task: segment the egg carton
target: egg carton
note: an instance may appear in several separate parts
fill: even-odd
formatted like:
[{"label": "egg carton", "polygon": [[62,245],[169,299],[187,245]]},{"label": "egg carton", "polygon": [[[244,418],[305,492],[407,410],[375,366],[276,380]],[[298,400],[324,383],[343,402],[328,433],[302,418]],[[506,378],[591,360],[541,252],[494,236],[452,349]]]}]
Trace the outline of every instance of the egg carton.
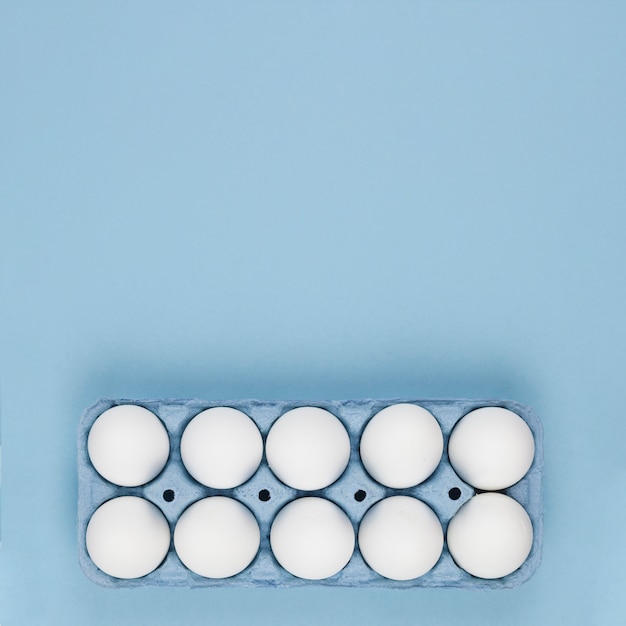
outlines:
[{"label": "egg carton", "polygon": [[[540,421],[530,408],[514,401],[457,399],[453,400],[373,399],[342,401],[300,402],[247,400],[222,402],[194,399],[120,400],[102,399],[86,410],[81,418],[78,431],[78,548],[80,565],[88,578],[103,587],[126,588],[147,586],[190,587],[295,587],[308,586],[408,588],[439,587],[486,589],[513,588],[527,581],[538,568],[541,558],[543,531],[542,495],[543,431]],[[470,411],[483,407],[502,407],[514,412],[525,421],[534,436],[535,456],[529,471],[519,482],[501,492],[515,499],[527,512],[533,527],[533,542],[529,556],[516,571],[499,579],[483,579],[470,575],[455,563],[445,542],[441,556],[435,566],[423,576],[407,581],[391,580],[377,573],[368,566],[361,554],[357,542],[351,560],[338,574],[321,580],[310,580],[296,577],[281,567],[272,553],[269,539],[271,525],[278,512],[289,502],[304,496],[318,496],[336,503],[349,517],[356,534],[364,514],[376,503],[384,498],[399,495],[411,496],[425,502],[437,515],[445,535],[449,521],[465,503],[479,491],[459,478],[449,461],[447,451],[448,439],[455,424]],[[225,579],[205,578],[186,568],[177,556],[172,541],[164,562],[150,574],[137,579],[119,579],[102,572],[89,557],[86,544],[86,530],[91,516],[104,502],[119,496],[141,496],[161,509],[173,532],[178,518],[194,502],[213,495],[229,496],[244,504],[256,517],[261,533],[260,548],[253,562],[241,573]],[[248,481],[234,489],[214,489],[201,485],[189,475],[181,460],[180,443],[183,431],[192,418],[206,409],[225,406],[240,410],[255,422],[265,440],[272,424],[287,411],[301,406],[314,406],[327,410],[338,418],[348,431],[351,447],[349,464],[341,477],[329,487],[315,491],[301,491],[283,484],[270,470],[264,453],[260,467]],[[361,463],[359,452],[360,437],[370,418],[386,407],[399,403],[411,403],[427,409],[436,419],[443,433],[444,449],[440,463],[432,475],[422,483],[409,489],[394,489],[383,486],[370,477]],[[158,416],[167,429],[170,441],[170,455],[165,467],[155,479],[140,487],[121,487],[108,482],[96,471],[89,458],[87,440],[91,426],[104,411],[121,404],[133,404],[146,408]]]}]

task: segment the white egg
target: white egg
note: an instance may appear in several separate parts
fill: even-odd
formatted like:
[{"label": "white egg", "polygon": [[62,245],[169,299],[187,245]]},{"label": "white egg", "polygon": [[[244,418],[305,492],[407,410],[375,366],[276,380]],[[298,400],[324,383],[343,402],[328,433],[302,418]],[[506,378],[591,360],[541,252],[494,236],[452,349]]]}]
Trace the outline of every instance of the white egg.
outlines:
[{"label": "white egg", "polygon": [[316,497],[305,497],[290,502],[277,515],[272,525],[270,533],[270,541],[272,552],[281,566],[296,577],[307,579],[318,580],[330,577],[342,570],[350,560],[354,550],[355,540],[353,527],[347,515],[335,504],[325,499]]},{"label": "white egg", "polygon": [[533,461],[535,451],[533,434],[524,420],[512,411],[499,407],[483,407],[468,413],[455,426],[449,439],[448,450],[450,462],[459,477],[477,489],[492,491],[504,489],[521,480],[528,471]]},{"label": "white egg", "polygon": [[390,406],[377,413],[368,423],[362,435],[360,445],[360,456],[367,472],[378,482],[389,487],[399,489],[414,486],[426,480],[435,470],[441,459],[443,448],[443,437],[441,429],[437,421],[429,411],[416,405],[403,403]]},{"label": "white egg", "polygon": [[142,485],[152,480],[161,472],[168,460],[170,449],[168,434],[163,424],[157,416],[145,408],[135,405],[118,405],[107,410],[96,419],[89,432],[87,445],[89,457],[97,472],[107,480],[117,485],[131,487]]},{"label": "white egg", "polygon": [[350,455],[350,441],[347,431],[339,419],[324,409],[313,407],[300,407],[284,413],[272,426],[267,437],[266,446],[266,454],[269,467],[280,480],[287,485],[299,490],[315,490],[324,488],[336,481],[346,469]]},{"label": "white egg", "polygon": [[436,565],[442,553],[444,537],[442,528],[438,518],[431,508],[423,502],[415,498],[406,496],[394,496],[379,501],[368,510],[361,522],[358,534],[358,542],[361,553],[367,564],[378,573],[387,578],[395,580],[411,580],[424,575]]},{"label": "white egg", "polygon": [[187,568],[203,577],[216,579],[234,576],[248,567],[257,554],[260,544],[260,530],[255,517],[246,506],[234,499],[221,496],[214,496],[197,501],[186,509],[177,522],[174,533],[174,544],[176,552],[181,561]]},{"label": "white egg", "polygon": [[233,488],[244,483],[255,473],[261,462],[263,451],[263,443],[261,435],[257,427],[250,417],[238,410],[227,407],[217,407],[203,411],[192,419],[185,429],[180,444],[182,462],[192,477],[204,485],[217,489]]},{"label": "white egg", "polygon": [[133,496],[122,496],[107,501],[96,510],[89,521],[86,532],[86,545],[88,554],[98,568],[111,576],[124,579],[130,579],[142,577],[155,570],[165,560],[170,544],[170,530],[168,522],[161,511],[152,503],[142,498]]},{"label": "white egg", "polygon": [[476,577],[487,579],[501,578],[513,572],[521,566],[527,558],[531,550],[533,541],[533,528],[528,514],[518,502],[506,495],[497,493],[483,493],[472,498],[462,506],[450,522],[447,531],[447,542],[450,553],[457,564],[466,571]]}]

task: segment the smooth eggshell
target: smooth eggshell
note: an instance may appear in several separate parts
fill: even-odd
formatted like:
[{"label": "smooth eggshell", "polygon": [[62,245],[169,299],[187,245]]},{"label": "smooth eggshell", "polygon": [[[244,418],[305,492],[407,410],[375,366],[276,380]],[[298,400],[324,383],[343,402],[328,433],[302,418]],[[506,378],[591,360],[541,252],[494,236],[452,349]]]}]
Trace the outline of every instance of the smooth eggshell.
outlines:
[{"label": "smooth eggshell", "polygon": [[174,544],[177,555],[185,566],[192,571],[206,578],[228,578],[241,572],[252,562],[258,551],[260,544],[260,530],[256,519],[247,507],[234,499],[222,496],[214,496],[197,501],[186,509],[177,522],[174,533]]},{"label": "smooth eggshell", "polygon": [[528,471],[533,461],[535,450],[533,434],[524,420],[512,411],[499,407],[483,407],[468,413],[456,424],[451,434],[448,446],[448,452],[451,464],[460,478],[477,489],[492,491],[504,489],[521,480]]},{"label": "smooth eggshell", "polygon": [[167,554],[170,544],[170,529],[167,521],[162,512],[152,503],[142,498],[134,496],[122,496],[107,501],[96,510],[89,521],[86,532],[86,545],[89,556],[99,569],[111,576],[124,579],[138,578],[147,575],[159,566]]},{"label": "smooth eggshell", "polygon": [[305,490],[315,490],[325,488],[337,480],[347,467],[350,455],[350,441],[346,429],[339,419],[324,409],[313,407],[300,407],[284,413],[273,425],[268,434],[266,444],[266,455],[270,469],[283,483],[296,489]]},{"label": "smooth eggshell", "polygon": [[436,565],[442,553],[444,537],[442,528],[438,518],[431,508],[423,502],[415,498],[406,496],[393,496],[382,500],[373,505],[366,513],[360,524],[358,535],[358,542],[361,553],[367,564],[378,573],[387,578],[397,580],[411,580],[424,575]]},{"label": "smooth eggshell", "polygon": [[447,533],[447,543],[451,554],[456,563],[467,572],[479,578],[494,579],[503,577],[513,572],[521,566],[530,554],[533,541],[533,528],[529,516],[523,507],[511,497],[497,493],[483,493],[473,497],[463,505],[449,523]]},{"label": "smooth eggshell", "polygon": [[228,407],[217,407],[203,411],[193,418],[184,430],[180,445],[182,462],[193,478],[206,486],[217,489],[227,489],[236,487],[247,481],[255,472],[260,464],[263,452],[263,442],[258,427],[244,412]]},{"label": "smooth eggshell", "polygon": [[154,479],[163,469],[168,459],[170,451],[169,437],[161,420],[152,412],[140,406],[134,405],[119,405],[106,410],[96,419],[89,432],[87,444],[89,457],[97,472],[107,480],[119,486],[132,487],[142,485]]},{"label": "smooth eggshell", "polygon": [[316,497],[305,497],[292,501],[280,510],[273,523],[270,532],[270,544],[275,557],[282,567],[295,576],[306,579],[319,580],[335,575],[345,567],[353,554],[355,543],[355,536],[351,522],[342,509],[328,500]]},{"label": "smooth eggshell", "polygon": [[398,489],[412,487],[426,480],[435,470],[441,459],[443,448],[443,436],[440,426],[432,414],[424,408],[409,403],[402,403],[387,407],[375,415],[368,423],[362,435],[360,445],[360,456],[366,470],[374,479],[385,486]]}]

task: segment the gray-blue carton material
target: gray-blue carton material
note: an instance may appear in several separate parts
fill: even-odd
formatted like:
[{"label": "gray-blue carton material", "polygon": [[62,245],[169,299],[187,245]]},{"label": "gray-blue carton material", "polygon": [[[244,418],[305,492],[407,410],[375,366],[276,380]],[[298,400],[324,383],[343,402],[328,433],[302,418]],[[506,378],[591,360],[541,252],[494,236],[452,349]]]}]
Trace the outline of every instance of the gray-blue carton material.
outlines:
[{"label": "gray-blue carton material", "polygon": [[[482,589],[498,589],[515,587],[527,581],[538,568],[541,558],[543,531],[542,488],[543,458],[543,427],[532,409],[516,402],[499,400],[423,400],[405,399],[302,402],[246,400],[236,401],[208,401],[196,399],[117,400],[101,399],[83,412],[78,431],[78,547],[80,564],[87,577],[104,587],[123,588],[146,586],[201,587],[243,586],[248,587],[287,587],[313,585],[352,587],[377,587],[403,589],[426,587],[448,587]],[[437,515],[445,534],[450,519],[477,491],[458,477],[448,460],[447,443],[454,425],[465,415],[475,409],[489,406],[503,407],[518,414],[531,429],[535,442],[535,456],[529,471],[519,482],[503,491],[521,504],[529,515],[533,528],[533,544],[528,558],[516,571],[499,579],[483,579],[472,576],[456,565],[445,543],[439,562],[427,573],[416,579],[405,581],[387,579],[369,568],[356,545],[351,560],[338,574],[322,580],[308,580],[296,577],[282,568],[273,556],[269,541],[270,527],[277,513],[290,501],[308,495],[323,497],[335,503],[349,516],[356,534],[364,514],[381,499],[395,495],[413,496],[427,503]],[[187,569],[178,558],[172,542],[164,562],[148,575],[134,579],[119,579],[104,573],[90,559],[86,545],[86,531],[90,518],[99,506],[112,498],[125,495],[141,496],[154,504],[166,515],[172,534],[179,516],[194,502],[213,495],[227,495],[245,504],[256,517],[261,533],[260,548],[254,560],[243,572],[226,579],[204,578]],[[191,477],[181,461],[180,442],[183,431],[192,418],[205,409],[222,406],[238,409],[253,419],[265,440],[272,423],[287,411],[300,406],[315,406],[328,410],[341,420],[350,435],[351,451],[348,466],[340,478],[327,488],[312,492],[295,490],[278,480],[268,466],[265,454],[258,470],[247,482],[233,489],[218,490],[203,486]],[[438,421],[444,435],[444,452],[437,469],[425,482],[409,489],[392,489],[375,482],[364,469],[359,454],[360,437],[368,421],[383,408],[398,403],[413,403],[430,411]],[[99,475],[88,457],[87,440],[91,426],[105,410],[120,404],[137,404],[155,413],[166,427],[170,440],[170,456],[164,469],[155,479],[139,487],[120,487],[109,482]],[[456,487],[461,496],[454,500],[448,493]],[[266,489],[272,497],[262,501],[260,493]],[[170,489],[176,497],[170,501],[164,494]]]}]

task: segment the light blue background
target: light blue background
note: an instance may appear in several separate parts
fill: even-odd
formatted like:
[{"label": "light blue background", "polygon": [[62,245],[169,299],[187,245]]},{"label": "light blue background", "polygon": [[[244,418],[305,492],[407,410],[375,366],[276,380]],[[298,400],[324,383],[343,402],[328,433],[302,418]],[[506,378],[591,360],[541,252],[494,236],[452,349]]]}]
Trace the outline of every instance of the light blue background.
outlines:
[{"label": "light blue background", "polygon": [[[63,2],[4,2],[0,14],[1,111],[1,403],[3,458],[0,617],[1,625],[164,624],[622,624],[626,618],[625,584],[626,466],[623,394],[626,361],[625,8],[624,3],[204,2]],[[542,418],[546,434],[544,563],[532,581],[511,592],[340,590],[104,590],[87,581],[77,565],[75,435],[80,412],[100,396],[310,399],[406,396],[511,398],[532,405]]]}]

